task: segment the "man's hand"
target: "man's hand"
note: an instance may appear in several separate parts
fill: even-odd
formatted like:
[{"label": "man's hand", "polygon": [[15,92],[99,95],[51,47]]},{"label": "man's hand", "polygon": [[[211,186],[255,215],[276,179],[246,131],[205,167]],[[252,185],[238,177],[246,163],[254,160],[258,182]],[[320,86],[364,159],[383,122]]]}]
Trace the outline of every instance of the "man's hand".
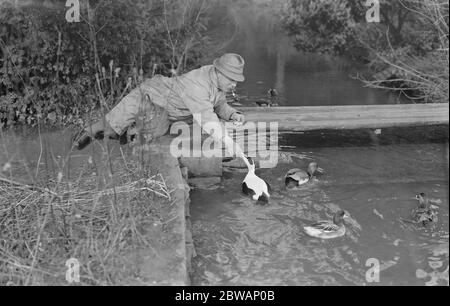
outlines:
[{"label": "man's hand", "polygon": [[243,124],[245,120],[245,116],[244,114],[239,112],[236,112],[232,114],[230,120],[234,122],[238,122]]}]

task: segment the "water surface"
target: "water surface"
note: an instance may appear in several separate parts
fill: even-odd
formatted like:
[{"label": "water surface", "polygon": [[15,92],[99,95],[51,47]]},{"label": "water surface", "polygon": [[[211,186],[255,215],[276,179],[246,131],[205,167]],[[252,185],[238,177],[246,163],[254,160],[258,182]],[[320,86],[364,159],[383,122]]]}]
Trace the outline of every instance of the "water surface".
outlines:
[{"label": "water surface", "polygon": [[[193,285],[368,285],[372,284],[391,285],[448,285],[449,250],[448,237],[449,224],[448,205],[448,126],[437,128],[386,129],[380,136],[368,130],[341,132],[321,131],[292,135],[283,135],[280,139],[281,161],[275,169],[262,169],[257,173],[271,184],[274,189],[269,206],[258,206],[250,199],[240,194],[240,184],[246,173],[228,172],[218,190],[191,192],[191,207],[194,240],[198,256],[194,259]],[[347,233],[344,237],[326,241],[306,236],[301,228],[318,220],[329,219],[339,209],[344,209],[352,216],[353,222],[347,225]],[[439,221],[434,228],[422,228],[402,223],[399,219],[408,217],[411,210],[418,203],[413,197],[419,192],[425,192],[439,208]],[[306,168],[309,161],[316,161],[325,172],[309,184],[295,191],[286,191],[282,179],[289,168]],[[367,260],[376,258],[381,264],[380,283],[370,283],[366,280]]]}]

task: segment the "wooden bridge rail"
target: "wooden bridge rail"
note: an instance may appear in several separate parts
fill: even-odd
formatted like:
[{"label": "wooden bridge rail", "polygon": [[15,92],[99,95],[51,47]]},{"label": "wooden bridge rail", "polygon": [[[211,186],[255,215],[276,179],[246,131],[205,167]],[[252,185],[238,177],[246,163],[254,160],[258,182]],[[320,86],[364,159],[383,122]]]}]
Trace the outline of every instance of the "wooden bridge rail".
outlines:
[{"label": "wooden bridge rail", "polygon": [[[384,105],[318,106],[273,107],[240,107],[239,110],[245,113],[247,122],[278,122],[278,129],[281,131],[301,131],[323,129],[343,129],[376,128],[404,126],[417,126],[424,125],[445,124],[449,123],[449,103],[431,103],[429,104],[406,104]],[[245,129],[244,125],[241,129]]]},{"label": "wooden bridge rail", "polygon": [[[239,127],[232,126],[227,132],[244,148],[247,154],[255,154],[265,147],[270,151],[278,149],[278,132],[295,132],[325,129],[340,129],[379,128],[444,124],[449,124],[449,104],[398,104],[394,105],[363,105],[341,106],[310,106],[288,107],[238,107],[239,111],[245,112],[247,124]],[[260,130],[256,133],[255,126],[262,122],[266,123],[265,134]],[[270,122],[278,122],[278,130],[269,130]],[[223,150],[224,155],[228,157],[228,153]]]}]

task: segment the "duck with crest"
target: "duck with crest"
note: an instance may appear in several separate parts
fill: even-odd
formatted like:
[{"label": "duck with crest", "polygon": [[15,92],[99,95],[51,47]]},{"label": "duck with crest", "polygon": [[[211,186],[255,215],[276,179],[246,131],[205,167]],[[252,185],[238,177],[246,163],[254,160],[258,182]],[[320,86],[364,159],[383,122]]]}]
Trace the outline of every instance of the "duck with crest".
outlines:
[{"label": "duck with crest", "polygon": [[418,206],[413,209],[411,213],[411,222],[414,223],[419,224],[425,227],[430,224],[437,223],[438,219],[436,211],[432,209],[428,198],[425,193],[419,193],[414,197],[419,201]]}]

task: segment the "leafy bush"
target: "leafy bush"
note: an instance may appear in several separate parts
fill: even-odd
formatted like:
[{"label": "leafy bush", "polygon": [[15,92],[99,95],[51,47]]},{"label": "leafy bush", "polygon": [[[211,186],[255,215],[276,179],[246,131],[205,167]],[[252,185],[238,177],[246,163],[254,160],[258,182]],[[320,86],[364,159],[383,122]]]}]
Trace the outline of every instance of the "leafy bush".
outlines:
[{"label": "leafy bush", "polygon": [[347,5],[346,0],[309,0],[307,1],[291,1],[289,9],[289,13],[285,16],[284,22],[290,34],[295,37],[296,46],[303,51],[341,53],[345,52],[353,35],[353,27],[354,23],[351,17],[351,10]]},{"label": "leafy bush", "polygon": [[[141,68],[147,77],[157,73],[169,75],[175,71],[179,73],[196,66],[199,59],[208,48],[203,25],[205,8],[203,2],[198,0],[179,1],[147,0],[131,1],[125,0],[81,1],[81,23],[68,23],[65,18],[67,9],[62,1],[53,0],[44,2],[36,1],[19,6],[10,1],[0,2],[0,123],[4,128],[17,124],[35,125],[39,123],[61,124],[79,122],[82,117],[98,107],[100,94],[94,74],[98,74],[103,96],[109,97],[108,102],[113,105],[129,83],[129,78]],[[177,20],[171,23],[166,20]]]}]

